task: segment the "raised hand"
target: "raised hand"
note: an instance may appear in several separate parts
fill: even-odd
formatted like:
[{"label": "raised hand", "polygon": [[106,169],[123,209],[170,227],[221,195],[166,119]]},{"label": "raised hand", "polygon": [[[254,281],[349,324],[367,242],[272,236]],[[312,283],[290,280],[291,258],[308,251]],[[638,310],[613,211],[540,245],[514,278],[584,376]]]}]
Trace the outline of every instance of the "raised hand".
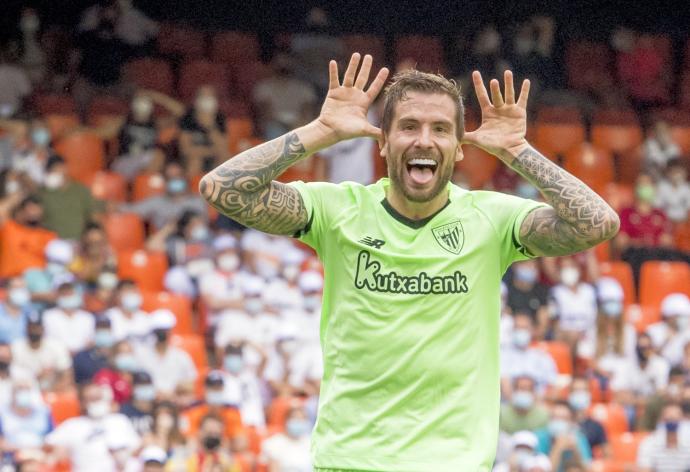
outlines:
[{"label": "raised hand", "polygon": [[501,157],[506,152],[515,157],[527,144],[525,137],[526,131],[526,108],[529,92],[530,84],[529,80],[525,80],[522,85],[520,95],[516,103],[513,82],[513,75],[511,71],[507,70],[504,75],[504,95],[501,94],[500,86],[498,80],[494,79],[490,80],[491,100],[485,87],[480,73],[476,70],[472,75],[475,92],[481,108],[482,118],[481,126],[475,131],[465,133],[462,142],[477,146],[492,154]]},{"label": "raised hand", "polygon": [[372,64],[372,58],[369,54],[365,56],[358,74],[357,71],[361,57],[359,53],[353,53],[341,84],[339,80],[337,62],[332,60],[329,64],[329,90],[317,121],[341,140],[364,136],[379,138],[381,130],[368,122],[367,117],[368,109],[382,89],[389,72],[385,67],[380,70],[365,92],[364,88],[368,82]]}]

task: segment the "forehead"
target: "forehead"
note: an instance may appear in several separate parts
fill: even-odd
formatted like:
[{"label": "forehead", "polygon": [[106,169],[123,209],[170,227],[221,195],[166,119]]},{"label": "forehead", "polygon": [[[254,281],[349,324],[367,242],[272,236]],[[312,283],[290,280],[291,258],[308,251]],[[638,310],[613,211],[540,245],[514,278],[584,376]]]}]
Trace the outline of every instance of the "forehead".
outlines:
[{"label": "forehead", "polygon": [[442,121],[449,121],[455,124],[457,109],[457,105],[449,95],[441,93],[430,93],[418,91],[407,91],[401,100],[396,105],[394,111],[394,120],[413,119],[419,121],[427,121],[431,122]]}]

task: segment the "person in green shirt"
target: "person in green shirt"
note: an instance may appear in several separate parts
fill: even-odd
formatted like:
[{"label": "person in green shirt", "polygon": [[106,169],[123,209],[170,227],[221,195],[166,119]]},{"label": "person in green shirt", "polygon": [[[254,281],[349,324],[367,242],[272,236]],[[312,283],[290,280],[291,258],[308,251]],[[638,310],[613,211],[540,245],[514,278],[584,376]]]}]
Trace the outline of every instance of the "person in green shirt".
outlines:
[{"label": "person in green shirt", "polygon": [[549,418],[549,412],[544,406],[538,403],[535,391],[536,384],[534,378],[524,375],[514,377],[512,384],[512,392],[510,403],[502,404],[500,412],[500,430],[505,432],[511,434],[524,430],[534,431],[547,425]]},{"label": "person in green shirt", "polygon": [[[317,120],[236,156],[202,177],[199,191],[218,211],[247,226],[273,234],[292,235],[314,248],[323,262],[325,273],[320,332],[324,365],[317,420],[312,434],[311,457],[316,470],[489,472],[495,457],[499,422],[499,322],[501,277],[513,261],[539,256],[572,254],[615,236],[619,226],[618,216],[594,191],[537,152],[525,139],[529,81],[524,82],[518,99],[514,93],[512,72],[506,72],[504,93],[495,79],[490,82],[491,99],[478,72],[472,76],[482,112],[482,124],[475,132],[464,132],[463,104],[457,85],[441,76],[413,70],[398,73],[386,90],[380,130],[367,121],[367,110],[382,89],[389,70],[382,68],[367,88],[373,58],[353,53],[341,82],[335,60],[329,63],[329,91]],[[367,187],[354,183],[280,183],[273,180],[291,165],[338,141],[364,136],[377,139],[390,175]],[[541,191],[546,204],[495,192],[467,191],[449,182],[456,162],[463,158],[461,143],[478,146],[500,159]]]}]

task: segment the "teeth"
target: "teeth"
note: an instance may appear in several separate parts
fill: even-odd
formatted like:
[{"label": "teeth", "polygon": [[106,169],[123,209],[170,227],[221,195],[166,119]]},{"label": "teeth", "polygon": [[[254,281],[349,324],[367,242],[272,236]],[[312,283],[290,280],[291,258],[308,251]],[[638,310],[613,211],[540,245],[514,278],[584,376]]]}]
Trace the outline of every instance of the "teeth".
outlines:
[{"label": "teeth", "polygon": [[436,162],[432,159],[426,159],[416,158],[409,161],[408,164],[414,166],[414,165],[431,166],[435,166]]}]

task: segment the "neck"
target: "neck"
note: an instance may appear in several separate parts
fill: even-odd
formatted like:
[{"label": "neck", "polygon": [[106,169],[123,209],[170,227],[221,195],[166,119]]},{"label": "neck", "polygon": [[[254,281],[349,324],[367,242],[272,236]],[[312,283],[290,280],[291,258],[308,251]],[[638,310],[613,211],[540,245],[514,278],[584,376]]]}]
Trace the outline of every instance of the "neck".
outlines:
[{"label": "neck", "polygon": [[518,289],[522,291],[528,291],[533,288],[533,284],[514,278],[513,285]]},{"label": "neck", "polygon": [[402,215],[413,220],[418,220],[426,218],[432,215],[443,207],[448,202],[448,193],[445,189],[432,199],[424,202],[415,202],[408,199],[399,191],[391,185],[386,192],[386,198],[391,206],[393,208]]},{"label": "neck", "polygon": [[13,303],[8,303],[7,302],[6,307],[7,310],[10,314],[15,315],[19,314],[21,311],[20,307],[18,307],[12,304]]},{"label": "neck", "polygon": [[647,214],[651,212],[652,208],[652,207],[649,203],[643,202],[638,202],[637,207],[638,212],[642,214]]}]

